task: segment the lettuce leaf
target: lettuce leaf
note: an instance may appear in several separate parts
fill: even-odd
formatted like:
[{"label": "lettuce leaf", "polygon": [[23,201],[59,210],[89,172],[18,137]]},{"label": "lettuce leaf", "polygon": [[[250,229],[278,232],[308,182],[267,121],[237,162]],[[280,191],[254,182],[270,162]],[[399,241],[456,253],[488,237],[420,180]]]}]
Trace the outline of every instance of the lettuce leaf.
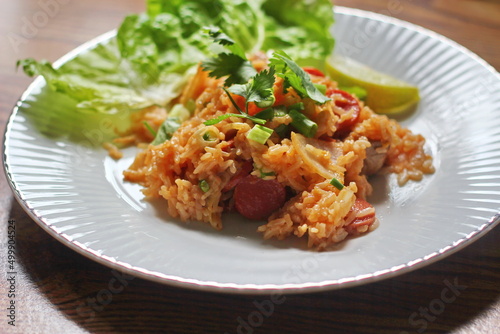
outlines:
[{"label": "lettuce leaf", "polygon": [[265,24],[266,38],[262,46],[262,49],[282,50],[300,65],[304,65],[315,66],[321,69],[324,65],[324,60],[332,51],[334,47],[334,40],[331,34],[330,29],[334,22],[333,17],[333,13],[331,0],[318,0],[314,1],[294,0],[265,0],[262,7],[265,13]]},{"label": "lettuce leaf", "polygon": [[110,114],[141,109],[153,105],[158,105],[170,108],[173,99],[179,94],[189,78],[190,69],[212,53],[212,42],[206,35],[206,26],[218,26],[247,53],[279,49],[284,51],[301,65],[312,62],[320,65],[333,49],[334,41],[328,29],[333,23],[333,12],[330,0],[183,0],[147,0],[147,13],[127,16],[112,39],[80,54],[59,68],[54,68],[49,62],[26,59],[19,61],[18,65],[30,76],[42,74],[53,91],[64,94],[74,101],[78,109]]}]

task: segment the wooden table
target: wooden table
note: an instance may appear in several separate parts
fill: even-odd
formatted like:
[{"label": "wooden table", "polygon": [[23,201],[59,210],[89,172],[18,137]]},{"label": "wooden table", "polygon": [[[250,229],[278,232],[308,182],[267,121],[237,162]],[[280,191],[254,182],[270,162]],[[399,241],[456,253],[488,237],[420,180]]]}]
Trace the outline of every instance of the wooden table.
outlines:
[{"label": "wooden table", "polygon": [[[254,318],[253,323],[259,325],[250,328],[241,324],[258,311],[256,306],[269,296],[245,296],[208,293],[175,288],[131,277],[122,277],[123,288],[104,304],[97,301],[114,280],[114,275],[109,268],[99,265],[67,248],[43,231],[22,209],[14,199],[5,178],[1,176],[0,181],[0,257],[3,276],[0,282],[0,333],[239,333],[364,333],[500,333],[500,249],[500,229],[496,228],[477,242],[439,262],[414,272],[380,282],[359,287],[316,294],[290,295],[267,316]],[[35,56],[53,61],[80,44],[117,26],[126,14],[144,10],[142,0],[1,0],[0,21],[0,121],[3,130],[13,105],[31,80],[15,70],[15,60]],[[456,41],[477,53],[500,71],[500,2],[491,0],[427,0],[423,1],[409,0],[338,0],[337,4],[380,12],[427,27]],[[8,325],[8,292],[10,285],[6,272],[8,252],[7,224],[13,219],[16,230],[16,327]],[[455,298],[448,294],[446,303],[439,302],[448,285],[456,285]]]}]

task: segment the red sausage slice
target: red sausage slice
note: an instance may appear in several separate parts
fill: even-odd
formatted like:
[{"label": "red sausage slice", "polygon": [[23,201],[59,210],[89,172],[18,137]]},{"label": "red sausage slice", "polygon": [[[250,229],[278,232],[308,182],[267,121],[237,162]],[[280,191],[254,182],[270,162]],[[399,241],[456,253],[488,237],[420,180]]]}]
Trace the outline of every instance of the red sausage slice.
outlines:
[{"label": "red sausage slice", "polygon": [[359,103],[354,96],[344,91],[336,89],[332,89],[327,92],[327,97],[333,97],[333,95],[337,95],[337,98],[335,100],[335,105],[346,113],[351,111],[351,117],[340,122],[337,127],[336,135],[341,137],[347,135],[352,129],[357,122],[359,118],[361,110]]},{"label": "red sausage slice", "polygon": [[232,190],[243,178],[247,176],[252,172],[253,168],[253,163],[250,161],[246,161],[246,162],[242,164],[241,168],[230,180],[222,189],[222,192],[226,192]]},{"label": "red sausage slice", "polygon": [[275,180],[264,180],[253,175],[249,175],[239,181],[235,188],[234,193],[235,209],[242,215],[247,218],[257,220],[262,220],[266,219],[274,212],[279,209],[284,205],[286,198],[286,192],[285,187]]},{"label": "red sausage slice", "polygon": [[372,225],[376,220],[374,211],[369,212],[362,214],[363,210],[370,208],[373,208],[371,204],[364,200],[359,198],[356,198],[355,202],[352,209],[358,214],[354,220],[348,227],[353,230],[359,227],[366,225]]}]

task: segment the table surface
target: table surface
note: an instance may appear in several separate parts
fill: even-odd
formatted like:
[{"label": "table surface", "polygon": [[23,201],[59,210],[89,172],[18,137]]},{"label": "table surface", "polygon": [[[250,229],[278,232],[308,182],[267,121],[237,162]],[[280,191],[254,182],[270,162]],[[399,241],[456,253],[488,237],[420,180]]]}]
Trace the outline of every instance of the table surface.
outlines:
[{"label": "table surface", "polygon": [[[8,292],[10,285],[7,277],[0,279],[0,333],[280,333],[492,333],[500,333],[500,249],[500,229],[496,228],[475,243],[437,263],[398,277],[358,287],[327,292],[286,296],[284,302],[259,315],[258,305],[270,296],[229,295],[179,289],[136,278],[122,277],[123,289],[109,300],[103,299],[115,278],[111,270],[88,259],[65,247],[46,233],[28,216],[14,199],[5,177],[0,178],[0,263],[5,276],[8,258],[7,235],[9,219],[16,228],[15,246],[17,251],[15,262],[17,273],[15,285],[16,318],[15,327],[8,324]],[[0,121],[2,133],[12,108],[31,80],[15,70],[16,59],[35,56],[53,61],[80,44],[118,26],[125,14],[144,11],[144,1],[140,0],[0,0],[0,78]],[[429,0],[423,1],[401,0],[337,0],[336,4],[384,13],[431,29],[456,41],[473,51],[500,71],[500,0]],[[439,301],[448,285],[458,285],[455,298],[445,304]]]}]

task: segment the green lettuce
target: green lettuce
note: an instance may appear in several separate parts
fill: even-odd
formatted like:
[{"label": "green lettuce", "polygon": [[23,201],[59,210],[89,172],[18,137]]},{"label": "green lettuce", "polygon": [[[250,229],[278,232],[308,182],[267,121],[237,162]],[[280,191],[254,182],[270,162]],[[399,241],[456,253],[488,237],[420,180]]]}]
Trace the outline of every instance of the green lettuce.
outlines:
[{"label": "green lettuce", "polygon": [[219,27],[247,53],[281,49],[300,64],[321,64],[333,49],[334,41],[327,29],[333,24],[333,12],[330,0],[185,0],[147,0],[147,13],[127,16],[113,38],[81,53],[58,68],[46,61],[29,59],[19,60],[18,64],[29,76],[42,75],[51,89],[74,100],[77,109],[108,114],[133,111],[154,105],[170,108],[174,98],[178,96],[186,83],[192,68],[213,53],[213,45],[206,33],[206,26]]},{"label": "green lettuce", "polygon": [[306,65],[315,66],[321,69],[324,65],[325,58],[332,52],[334,45],[334,40],[331,34],[330,29],[333,24],[333,13],[331,0],[321,1],[287,0],[268,0],[263,3],[262,7],[266,15],[265,27],[266,37],[261,49],[267,50],[270,49],[283,51],[293,59],[300,65]]}]

